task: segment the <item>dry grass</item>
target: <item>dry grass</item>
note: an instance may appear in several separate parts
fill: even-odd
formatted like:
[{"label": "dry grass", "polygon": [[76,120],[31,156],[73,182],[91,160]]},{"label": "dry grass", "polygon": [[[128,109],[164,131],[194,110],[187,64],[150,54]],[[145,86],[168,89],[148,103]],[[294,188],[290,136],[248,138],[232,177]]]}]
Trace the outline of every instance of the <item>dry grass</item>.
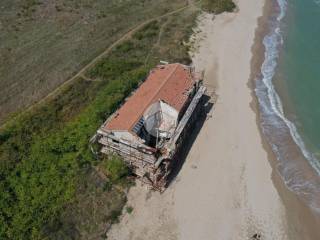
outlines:
[{"label": "dry grass", "polygon": [[186,0],[130,0],[122,1],[114,0],[110,1],[100,0],[23,0],[19,1],[3,0],[0,4],[1,9],[0,20],[0,110],[0,124],[10,114],[28,106],[46,95],[78,71],[82,67],[105,49],[130,29],[147,19],[164,14],[185,5]]}]

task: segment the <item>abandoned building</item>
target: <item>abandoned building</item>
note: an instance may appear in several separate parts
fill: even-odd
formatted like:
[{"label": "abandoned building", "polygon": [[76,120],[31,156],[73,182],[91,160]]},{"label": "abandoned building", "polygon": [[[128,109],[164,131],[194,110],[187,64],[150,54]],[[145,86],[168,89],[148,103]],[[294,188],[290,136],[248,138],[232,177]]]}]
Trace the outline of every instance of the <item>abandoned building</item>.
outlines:
[{"label": "abandoned building", "polygon": [[105,122],[98,130],[94,137],[94,141],[98,142],[101,147],[101,152],[106,154],[115,153],[120,155],[136,175],[144,182],[150,184],[155,188],[160,190],[166,186],[168,176],[179,157],[177,153],[179,149],[188,136],[192,124],[201,112],[201,100],[206,90],[202,83],[202,73],[196,73],[192,67],[176,63],[159,65],[155,68],[151,70],[149,76],[131,96],[127,98],[123,105],[112,115]]}]

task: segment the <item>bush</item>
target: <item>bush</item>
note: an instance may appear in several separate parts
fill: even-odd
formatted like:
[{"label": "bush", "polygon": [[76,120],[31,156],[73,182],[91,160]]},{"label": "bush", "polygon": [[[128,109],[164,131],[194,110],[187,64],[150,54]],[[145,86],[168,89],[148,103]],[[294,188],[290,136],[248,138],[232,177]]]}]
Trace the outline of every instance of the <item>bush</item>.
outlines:
[{"label": "bush", "polygon": [[202,6],[203,10],[208,12],[218,14],[224,12],[232,12],[235,8],[236,7],[235,3],[231,0],[203,0]]},{"label": "bush", "polygon": [[130,51],[134,50],[134,46],[135,47],[133,42],[131,41],[127,41],[123,43],[116,48],[116,49],[118,52],[123,54]]},{"label": "bush", "polygon": [[121,211],[119,210],[115,210],[111,212],[110,218],[112,223],[118,223],[119,221],[119,216],[121,215]]},{"label": "bush", "polygon": [[103,190],[109,192],[112,188],[112,183],[109,181],[108,181],[104,184],[103,189]]},{"label": "bush", "polygon": [[[137,68],[143,64],[140,61],[128,59],[106,58],[102,60],[98,63],[98,64],[91,69],[89,73],[90,77],[100,77],[105,80],[109,80],[121,75],[123,73]],[[128,51],[130,50],[132,46],[128,43],[124,43],[118,47],[118,50],[123,52],[124,51]]]},{"label": "bush", "polygon": [[106,171],[108,176],[112,182],[114,182],[120,179],[129,175],[129,170],[125,163],[124,162],[119,156],[115,155],[110,155],[106,161],[105,159],[104,167]]},{"label": "bush", "polygon": [[160,29],[159,24],[157,21],[153,21],[143,27],[141,30],[141,31],[136,32],[133,36],[135,39],[142,40],[144,38],[148,39],[158,35]]},{"label": "bush", "polygon": [[127,213],[130,214],[133,212],[133,207],[129,206],[127,206],[126,209]]},{"label": "bush", "polygon": [[[46,223],[58,218],[65,206],[73,201],[75,192],[79,169],[85,166],[90,166],[96,159],[92,156],[88,144],[90,137],[105,119],[100,119],[101,112],[112,113],[118,105],[146,75],[146,68],[138,68],[116,76],[114,81],[110,81],[96,93],[95,98],[71,121],[66,122],[58,116],[63,109],[55,109],[56,101],[48,102],[44,107],[38,108],[16,120],[0,133],[1,138],[0,151],[0,193],[0,219],[0,239],[31,239],[35,236],[41,235],[41,229]],[[107,165],[111,178],[115,181],[129,174],[128,170],[120,159],[113,156]],[[106,186],[106,192],[110,186]]]}]

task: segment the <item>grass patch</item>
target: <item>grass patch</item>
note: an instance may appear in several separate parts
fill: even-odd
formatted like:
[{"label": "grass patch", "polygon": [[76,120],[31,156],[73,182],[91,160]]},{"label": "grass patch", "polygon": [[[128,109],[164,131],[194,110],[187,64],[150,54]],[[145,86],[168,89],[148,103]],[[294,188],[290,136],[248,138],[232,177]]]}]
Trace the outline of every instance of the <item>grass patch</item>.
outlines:
[{"label": "grass patch", "polygon": [[203,0],[202,2],[202,6],[203,10],[211,13],[218,14],[222,13],[223,12],[233,12],[236,7],[235,3],[231,0]]},{"label": "grass patch", "polygon": [[145,38],[150,38],[158,35],[159,31],[159,26],[158,21],[152,21],[152,22],[148,24],[141,29],[142,30],[137,32],[132,36],[135,38],[139,40],[141,40]]},{"label": "grass patch", "polygon": [[105,172],[108,177],[113,182],[115,182],[129,175],[130,173],[129,169],[122,159],[119,156],[115,155],[109,155],[107,159],[102,163]]},{"label": "grass patch", "polygon": [[[85,109],[72,121],[62,124],[57,122],[58,128],[54,127],[45,132],[37,128],[39,134],[30,134],[24,126],[24,122],[16,122],[13,128],[5,133],[11,135],[1,146],[1,160],[9,161],[5,167],[1,166],[1,180],[0,191],[7,194],[2,195],[0,201],[1,211],[0,236],[6,239],[32,239],[41,236],[41,228],[52,219],[58,218],[65,205],[74,199],[79,171],[83,168],[95,164],[95,160],[89,150],[88,143],[89,138],[104,119],[105,114],[113,112],[126,95],[143,79],[147,71],[142,67],[125,73],[105,86],[90,105]],[[39,120],[36,117],[28,120],[32,123]]]},{"label": "grass patch", "polygon": [[[107,80],[117,74],[136,68],[142,65],[142,63],[141,62],[134,59],[125,59],[111,58],[107,58],[102,61],[99,62],[89,73],[90,77],[93,78],[101,77],[105,80]],[[134,48],[132,47],[129,48],[128,46],[131,46],[130,41],[128,41],[119,46],[116,51],[120,53],[127,52]]]},{"label": "grass patch", "polygon": [[121,211],[119,210],[115,210],[111,212],[110,218],[112,223],[118,223],[119,221],[119,216],[121,215]]}]

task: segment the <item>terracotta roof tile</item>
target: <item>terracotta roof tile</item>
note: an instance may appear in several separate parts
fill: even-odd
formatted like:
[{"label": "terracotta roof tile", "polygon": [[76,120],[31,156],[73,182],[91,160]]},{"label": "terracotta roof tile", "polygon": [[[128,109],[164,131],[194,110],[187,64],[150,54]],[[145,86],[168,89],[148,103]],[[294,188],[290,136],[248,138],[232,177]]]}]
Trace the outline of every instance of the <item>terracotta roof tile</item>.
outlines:
[{"label": "terracotta roof tile", "polygon": [[179,112],[182,109],[188,98],[188,92],[194,83],[194,79],[191,74],[189,68],[180,64],[170,64],[166,65],[161,65],[152,70],[146,80],[137,90],[114,115],[114,116],[104,127],[105,130],[131,131],[133,127],[140,119],[144,112],[150,105],[159,100],[162,100],[174,108]]}]

